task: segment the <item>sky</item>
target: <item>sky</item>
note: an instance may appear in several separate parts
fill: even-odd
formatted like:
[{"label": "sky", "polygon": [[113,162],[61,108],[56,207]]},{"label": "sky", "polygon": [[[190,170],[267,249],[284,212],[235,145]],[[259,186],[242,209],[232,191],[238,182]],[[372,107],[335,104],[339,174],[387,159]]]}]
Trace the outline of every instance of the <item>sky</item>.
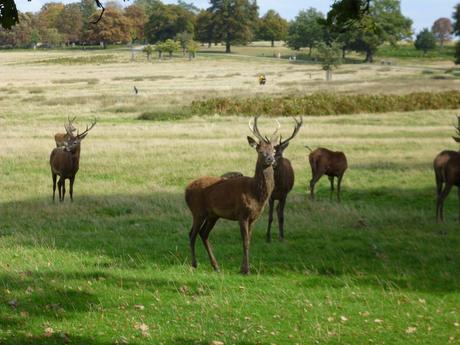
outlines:
[{"label": "sky", "polygon": [[[425,28],[431,28],[433,22],[440,17],[446,17],[451,18],[454,7],[460,0],[401,0],[402,11],[404,15],[410,17],[414,22],[414,29],[416,33]],[[261,14],[265,13],[268,9],[274,9],[280,13],[283,17],[290,20],[294,18],[300,10],[313,7],[325,13],[327,12],[330,6],[335,1],[331,0],[257,0]],[[51,2],[51,0],[31,0],[30,2],[26,0],[15,0],[19,10],[23,12],[30,11],[34,12],[39,10],[44,3]],[[193,2],[198,8],[207,8],[209,3],[207,0],[186,0],[186,2]],[[175,3],[175,0],[163,0],[164,3]],[[71,0],[59,0],[65,3],[74,2]],[[133,1],[128,0],[124,3],[127,5]]]}]

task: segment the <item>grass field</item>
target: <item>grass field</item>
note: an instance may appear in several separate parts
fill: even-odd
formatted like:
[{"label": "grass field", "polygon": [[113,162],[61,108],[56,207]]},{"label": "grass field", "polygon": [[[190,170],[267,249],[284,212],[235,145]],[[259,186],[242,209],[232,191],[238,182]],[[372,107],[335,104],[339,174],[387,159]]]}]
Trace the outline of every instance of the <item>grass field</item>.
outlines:
[{"label": "grass field", "polygon": [[[227,345],[288,344],[458,344],[460,340],[460,238],[457,197],[454,190],[446,203],[446,225],[434,224],[434,179],[431,161],[441,149],[459,149],[450,138],[457,110],[314,117],[304,117],[305,126],[286,152],[296,171],[296,184],[289,197],[286,212],[286,241],[265,243],[266,211],[254,228],[251,249],[252,276],[244,277],[238,273],[243,253],[237,223],[220,221],[210,236],[222,273],[213,273],[201,242],[197,242],[198,270],[189,268],[188,232],[192,221],[184,201],[183,190],[189,181],[201,175],[216,175],[237,169],[249,176],[253,173],[256,155],[246,142],[248,117],[199,116],[177,121],[137,121],[141,113],[167,111],[171,113],[195,99],[222,96],[295,95],[327,90],[339,93],[406,93],[412,91],[459,90],[457,78],[431,79],[432,75],[443,75],[452,66],[445,62],[427,66],[418,66],[343,65],[331,83],[326,83],[320,67],[261,58],[201,56],[194,62],[178,59],[147,64],[141,55],[132,63],[128,51],[101,52],[1,52],[0,119],[0,344],[79,344],[98,345],[121,344],[210,344],[217,340]],[[82,144],[81,162],[75,185],[75,202],[53,203],[48,160],[55,132],[60,131],[67,116],[77,116],[80,128],[97,115],[99,122]],[[323,146],[347,152],[350,168],[344,179],[342,203],[329,202],[328,181],[324,178],[317,188],[318,202],[310,202],[305,194],[310,174],[305,146]],[[269,82],[266,88],[259,88],[256,75],[261,71],[267,73]],[[291,133],[292,119],[280,117],[283,135]],[[274,122],[271,118],[261,118],[261,128],[271,130]],[[138,96],[133,95],[134,84],[141,90]]]}]

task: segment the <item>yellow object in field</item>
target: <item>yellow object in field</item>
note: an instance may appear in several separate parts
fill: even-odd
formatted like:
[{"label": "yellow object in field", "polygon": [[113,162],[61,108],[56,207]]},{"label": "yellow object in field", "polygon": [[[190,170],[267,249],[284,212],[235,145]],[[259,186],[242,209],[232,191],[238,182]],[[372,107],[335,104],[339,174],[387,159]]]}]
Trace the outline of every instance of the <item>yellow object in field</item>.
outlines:
[{"label": "yellow object in field", "polygon": [[259,83],[260,85],[264,85],[266,82],[266,78],[264,74],[260,74],[259,77]]}]

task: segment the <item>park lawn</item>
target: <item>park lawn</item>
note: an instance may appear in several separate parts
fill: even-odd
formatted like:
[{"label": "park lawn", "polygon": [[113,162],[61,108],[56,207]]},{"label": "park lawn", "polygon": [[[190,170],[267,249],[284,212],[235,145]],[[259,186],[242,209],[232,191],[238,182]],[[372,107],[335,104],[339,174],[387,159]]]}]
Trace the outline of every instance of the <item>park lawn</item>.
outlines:
[{"label": "park lawn", "polygon": [[[286,214],[286,241],[265,243],[266,211],[254,228],[251,249],[252,275],[245,277],[238,273],[243,254],[237,223],[219,220],[210,238],[222,273],[213,273],[203,246],[197,241],[198,269],[190,269],[188,236],[192,218],[185,204],[183,192],[187,183],[196,177],[238,170],[249,176],[253,173],[256,155],[246,142],[248,117],[199,116],[177,121],[140,121],[135,118],[144,111],[184,106],[190,98],[208,97],[208,89],[235,95],[282,94],[282,84],[264,89],[240,82],[251,81],[256,68],[267,69],[287,80],[289,73],[304,73],[305,67],[286,63],[203,58],[191,64],[175,61],[148,64],[124,62],[125,53],[115,53],[117,62],[99,65],[87,57],[80,65],[34,62],[22,64],[6,52],[0,59],[9,82],[0,92],[0,344],[190,344],[211,344],[212,340],[232,344],[454,344],[460,341],[460,235],[458,223],[458,200],[453,190],[446,204],[446,225],[434,224],[435,187],[431,161],[441,149],[459,149],[450,138],[457,111],[421,111],[417,112],[314,117],[304,117],[305,125],[285,153],[296,170],[296,184],[288,199]],[[52,203],[48,156],[54,145],[52,135],[61,128],[68,115],[78,115],[77,126],[82,127],[96,114],[99,122],[82,144],[81,165],[75,182],[75,202]],[[324,146],[346,152],[350,167],[344,179],[342,204],[329,201],[328,180],[324,178],[317,188],[318,202],[309,201],[306,190],[310,174],[305,146]],[[362,81],[355,75],[370,73],[355,66],[357,72],[343,75],[350,91]],[[279,117],[284,137],[291,133],[293,120]],[[272,118],[261,118],[261,129],[271,132],[275,124]],[[426,76],[418,72],[409,75],[413,83],[424,84]],[[456,89],[455,80],[440,80],[443,89]],[[131,94],[134,83],[142,86],[139,97]],[[372,82],[386,88],[386,75]],[[331,84],[340,92],[348,92],[343,84]],[[51,58],[68,57],[65,53]]]}]

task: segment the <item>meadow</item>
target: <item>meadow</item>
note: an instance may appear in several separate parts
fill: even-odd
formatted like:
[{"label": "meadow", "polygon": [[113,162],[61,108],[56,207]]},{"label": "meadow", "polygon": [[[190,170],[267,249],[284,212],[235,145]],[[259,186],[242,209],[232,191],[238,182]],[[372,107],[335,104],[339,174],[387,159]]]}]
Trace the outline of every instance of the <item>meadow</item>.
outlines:
[{"label": "meadow", "polygon": [[[192,218],[184,202],[184,188],[193,178],[236,170],[252,176],[257,154],[247,145],[248,116],[193,115],[184,111],[193,101],[222,97],[295,97],[328,91],[339,95],[407,94],[413,92],[440,92],[460,89],[453,64],[445,60],[398,61],[391,66],[353,64],[340,66],[329,84],[318,65],[237,52],[231,58],[215,52],[199,54],[195,62],[180,58],[149,63],[140,52],[132,62],[129,50],[81,51],[0,51],[0,344],[77,344],[98,345],[121,344],[238,344],[459,344],[460,338],[460,239],[457,192],[453,190],[446,204],[445,225],[435,224],[435,190],[432,159],[442,149],[459,149],[451,138],[457,109],[319,116],[304,116],[304,126],[285,152],[296,172],[296,183],[287,201],[284,242],[265,243],[266,210],[254,227],[251,246],[252,275],[239,275],[242,250],[239,228],[234,222],[220,220],[210,236],[222,273],[213,272],[201,241],[197,241],[198,269],[190,268],[188,236]],[[54,146],[53,134],[62,130],[67,117],[77,116],[77,127],[82,128],[96,116],[99,122],[82,143],[80,170],[75,181],[74,202],[53,203],[49,155]],[[316,187],[318,201],[311,203],[306,194],[310,173],[305,145],[346,151],[350,167],[344,178],[341,204],[329,201],[329,182],[324,177]],[[284,137],[291,133],[293,122],[290,117],[278,117]],[[273,131],[274,117],[264,116],[259,127],[268,132]],[[267,74],[268,84],[261,88],[257,82],[258,72]]]}]

